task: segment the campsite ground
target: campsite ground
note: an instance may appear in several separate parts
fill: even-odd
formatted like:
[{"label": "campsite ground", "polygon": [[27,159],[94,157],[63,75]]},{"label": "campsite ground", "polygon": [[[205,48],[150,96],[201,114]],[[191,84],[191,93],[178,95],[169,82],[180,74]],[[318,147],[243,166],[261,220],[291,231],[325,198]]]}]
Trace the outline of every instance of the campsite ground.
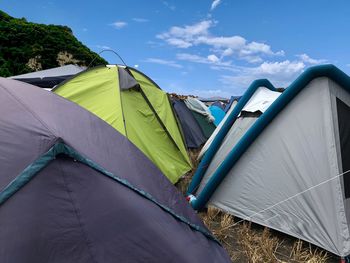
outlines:
[{"label": "campsite ground", "polygon": [[[206,211],[200,212],[199,215],[207,226],[227,250],[230,255],[232,262],[236,263],[248,263],[285,262],[298,263],[302,262],[313,263],[331,263],[339,262],[339,258],[324,250],[315,246],[279,232],[251,223],[245,221],[241,222],[241,220],[219,210],[213,207],[209,207]],[[178,189],[184,193],[192,177],[193,172],[183,177],[177,185]],[[198,151],[189,153],[195,167],[199,164],[196,160]]]}]

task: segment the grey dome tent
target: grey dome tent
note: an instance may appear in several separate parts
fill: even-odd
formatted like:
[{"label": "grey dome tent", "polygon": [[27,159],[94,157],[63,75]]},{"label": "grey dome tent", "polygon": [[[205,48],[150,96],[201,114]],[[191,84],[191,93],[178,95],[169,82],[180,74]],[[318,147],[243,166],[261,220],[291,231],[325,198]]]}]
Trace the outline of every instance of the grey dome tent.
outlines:
[{"label": "grey dome tent", "polygon": [[131,142],[102,120],[75,104],[54,94],[21,82],[0,78],[0,227],[0,257],[2,263],[45,262],[85,263],[132,262],[230,262],[226,252],[213,237],[177,190],[168,180]]},{"label": "grey dome tent", "polygon": [[[189,192],[196,195],[190,203],[197,209],[202,208],[207,202],[234,215],[280,231],[312,243],[340,256],[350,255],[350,102],[350,77],[331,64],[309,68],[286,89],[222,158],[222,163],[208,175],[204,168],[206,164],[202,163],[200,172],[194,176]],[[218,141],[224,139],[226,131],[223,127],[204,157],[207,161],[212,157]],[[267,80],[260,80],[252,84],[248,91],[254,90],[258,84]],[[236,107],[240,108],[246,99],[244,95]]]},{"label": "grey dome tent", "polygon": [[183,135],[185,139],[186,145],[189,148],[195,149],[200,147],[206,142],[206,138],[201,128],[193,115],[191,111],[185,104],[183,100],[175,98],[171,98],[172,103],[174,111],[177,117],[178,122],[181,126]]},{"label": "grey dome tent", "polygon": [[30,84],[35,85],[42,88],[51,89],[55,86],[81,72],[87,68],[70,64],[59,67],[38,71],[9,77],[9,78],[21,81]]}]

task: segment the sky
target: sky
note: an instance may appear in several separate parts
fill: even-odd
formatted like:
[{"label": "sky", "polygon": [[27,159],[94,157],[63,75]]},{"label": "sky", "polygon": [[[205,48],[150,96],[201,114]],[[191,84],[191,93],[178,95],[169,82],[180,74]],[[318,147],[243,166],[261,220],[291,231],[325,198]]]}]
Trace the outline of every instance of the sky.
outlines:
[{"label": "sky", "polygon": [[[36,0],[27,1],[21,0],[0,0],[0,9],[15,17],[24,17],[29,21],[38,23],[67,25],[72,29],[75,36],[92,50],[98,52],[109,48],[117,52],[129,66],[136,67],[148,75],[164,90],[181,94],[190,94],[204,97],[241,95],[255,79],[267,78],[277,87],[286,87],[310,66],[327,63],[332,63],[350,75],[350,0],[295,0],[291,1],[281,0],[131,0],[124,1],[116,0],[93,1],[67,0],[50,1]],[[100,55],[112,64],[122,63],[112,52],[104,52]]]}]

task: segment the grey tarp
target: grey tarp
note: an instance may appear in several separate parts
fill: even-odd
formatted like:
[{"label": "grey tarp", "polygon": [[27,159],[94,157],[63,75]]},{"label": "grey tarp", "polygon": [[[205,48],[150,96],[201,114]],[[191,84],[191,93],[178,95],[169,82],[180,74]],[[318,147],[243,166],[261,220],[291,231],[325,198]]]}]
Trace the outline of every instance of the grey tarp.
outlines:
[{"label": "grey tarp", "polygon": [[[203,224],[178,191],[144,155],[128,140],[103,121],[77,105],[56,95],[17,81],[0,78],[0,257],[2,263],[43,262],[91,262],[95,263],[122,262],[229,262],[229,258],[223,248],[213,240]],[[48,151],[59,145],[65,145],[74,151],[79,158],[72,158],[66,154],[60,154],[46,164],[40,163],[46,160]],[[22,182],[28,178],[29,182],[11,194],[9,200],[5,198],[8,191],[16,190],[14,184]],[[31,171],[35,177],[27,177]],[[81,155],[86,164],[80,160]]]},{"label": "grey tarp", "polygon": [[84,70],[86,68],[74,65],[64,65],[64,66],[33,72],[19,75],[10,77],[8,78],[14,79],[31,84],[44,88],[50,89],[67,79]]},{"label": "grey tarp", "polygon": [[[313,79],[272,121],[255,140],[232,168],[215,192],[211,198],[209,203],[243,219],[247,218],[252,221],[286,233],[317,245],[340,256],[350,255],[350,236],[349,231],[350,209],[350,201],[345,194],[350,186],[347,179],[350,175],[338,176],[349,169],[349,166],[341,166],[346,157],[341,155],[349,150],[349,144],[346,145],[344,138],[349,138],[350,125],[348,121],[350,117],[350,95],[345,89],[326,77]],[[343,106],[337,107],[337,101],[341,101]],[[210,177],[209,173],[203,183]]]},{"label": "grey tarp", "polygon": [[179,99],[172,98],[172,101],[173,107],[181,126],[186,143],[187,147],[190,148],[197,148],[204,144],[206,140],[206,138],[202,131],[201,127],[199,125],[191,112],[187,107],[183,101]]}]

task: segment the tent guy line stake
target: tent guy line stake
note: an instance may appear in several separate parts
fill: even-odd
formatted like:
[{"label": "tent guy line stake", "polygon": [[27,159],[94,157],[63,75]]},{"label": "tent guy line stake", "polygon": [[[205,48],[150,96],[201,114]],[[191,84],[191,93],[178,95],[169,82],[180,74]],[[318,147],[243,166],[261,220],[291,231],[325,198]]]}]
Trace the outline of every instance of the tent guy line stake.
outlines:
[{"label": "tent guy line stake", "polygon": [[[319,183],[304,190],[296,194],[285,199],[270,206],[255,213],[254,213],[250,216],[244,218],[233,224],[232,225],[231,227],[234,227],[244,221],[251,221],[251,219],[257,215],[262,214],[262,213],[272,209],[273,208],[296,197],[297,197],[317,187],[327,183],[333,180],[350,172],[350,170],[348,170],[344,172],[328,179]],[[273,218],[275,216],[271,217],[268,220]]]}]

